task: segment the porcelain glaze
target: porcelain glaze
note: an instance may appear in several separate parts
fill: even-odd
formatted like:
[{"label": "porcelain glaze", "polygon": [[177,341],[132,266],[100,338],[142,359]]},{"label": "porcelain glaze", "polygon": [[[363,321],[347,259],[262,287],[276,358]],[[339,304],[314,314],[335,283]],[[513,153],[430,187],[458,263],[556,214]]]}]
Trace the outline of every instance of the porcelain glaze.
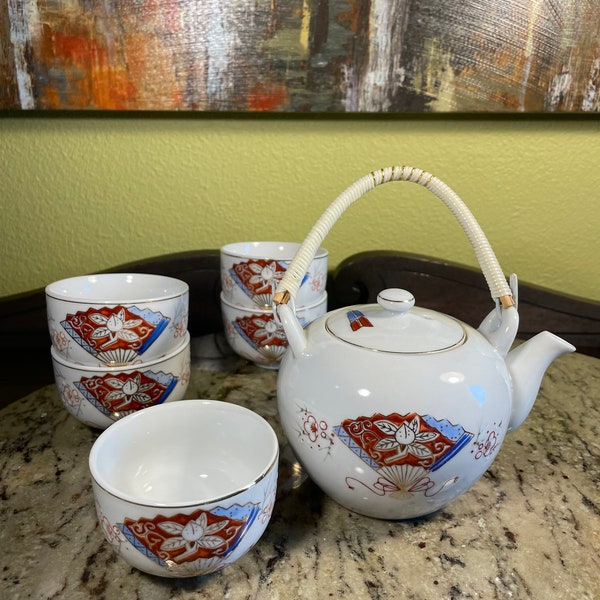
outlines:
[{"label": "porcelain glaze", "polygon": [[129,273],[107,273],[68,278],[51,283],[45,289],[48,325],[53,348],[66,360],[88,366],[109,366],[122,365],[141,360],[147,362],[167,355],[180,346],[187,330],[189,309],[189,287],[187,283],[174,278],[151,274]]},{"label": "porcelain glaze", "polygon": [[[278,407],[283,427],[296,455],[314,481],[337,502],[358,513],[383,519],[405,519],[423,516],[440,509],[471,488],[493,461],[507,432],[519,425],[532,407],[543,374],[548,364],[560,354],[574,350],[570,344],[547,332],[519,347],[515,358],[506,358],[481,332],[450,317],[416,307],[406,300],[411,295],[388,289],[380,295],[379,305],[353,306],[328,313],[302,330],[287,304],[276,307],[291,344],[291,350],[283,357],[278,377]],[[505,316],[510,322],[517,318],[515,307],[510,307]],[[523,352],[525,347],[538,349],[534,352]]]},{"label": "porcelain glaze", "polygon": [[[220,249],[221,284],[223,296],[228,303],[253,308],[270,308],[272,303],[272,295],[301,244],[291,242],[266,241],[231,242]],[[312,305],[321,300],[326,288],[328,261],[328,251],[320,248],[303,279],[298,292],[296,306],[300,307]]]},{"label": "porcelain glaze", "polygon": [[[228,343],[237,354],[261,367],[277,369],[282,358],[288,347],[288,342],[284,329],[274,318],[273,311],[267,308],[234,305],[227,301],[222,291],[221,296],[221,305],[224,329]],[[311,305],[298,308],[296,312],[300,323],[304,327],[327,312],[327,293],[323,291],[319,301]]]},{"label": "porcelain glaze", "polygon": [[215,572],[236,561],[253,547],[263,533],[270,519],[276,496],[279,448],[275,431],[261,416],[239,405],[213,400],[184,400],[179,402],[158,406],[125,418],[101,434],[92,447],[89,462],[98,519],[105,537],[117,554],[133,567],[150,574],[166,577],[190,577]]},{"label": "porcelain glaze", "polygon": [[169,354],[157,359],[145,362],[140,360],[130,364],[117,367],[101,366],[96,367],[82,365],[68,361],[52,346],[51,356],[57,390],[63,405],[73,417],[92,427],[105,429],[118,420],[132,413],[157,405],[182,399],[188,387],[190,376],[190,334],[186,331],[179,347]]}]

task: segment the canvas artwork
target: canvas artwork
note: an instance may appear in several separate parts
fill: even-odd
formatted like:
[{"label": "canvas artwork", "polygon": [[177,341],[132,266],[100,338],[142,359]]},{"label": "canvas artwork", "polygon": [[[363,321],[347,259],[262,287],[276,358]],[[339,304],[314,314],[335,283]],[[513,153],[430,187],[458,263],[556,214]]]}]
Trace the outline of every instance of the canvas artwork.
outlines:
[{"label": "canvas artwork", "polygon": [[306,0],[5,0],[0,8],[0,109],[34,110],[199,111],[325,113],[414,113],[495,112],[598,113],[600,109],[600,0]]}]

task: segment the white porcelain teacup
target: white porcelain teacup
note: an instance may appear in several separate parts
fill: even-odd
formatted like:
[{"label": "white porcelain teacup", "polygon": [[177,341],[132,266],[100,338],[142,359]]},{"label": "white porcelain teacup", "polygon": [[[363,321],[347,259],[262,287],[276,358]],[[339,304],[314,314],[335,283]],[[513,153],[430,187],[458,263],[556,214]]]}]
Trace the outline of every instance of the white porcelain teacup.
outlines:
[{"label": "white porcelain teacup", "polygon": [[146,409],[151,406],[183,399],[189,385],[191,363],[190,334],[186,331],[180,346],[172,352],[161,357],[145,362],[140,360],[123,366],[89,366],[67,361],[52,345],[51,356],[56,386],[63,405],[76,419],[92,427],[105,429],[116,421],[133,412]]},{"label": "white porcelain teacup", "polygon": [[[241,306],[228,302],[222,291],[221,296],[221,308],[225,334],[230,347],[240,356],[261,367],[274,369],[278,368],[284,354],[288,348],[288,341],[282,325],[275,320],[272,309],[255,306]],[[306,326],[313,321],[327,312],[327,293],[323,292],[319,300],[311,305],[296,308],[296,314],[301,323]]]},{"label": "white porcelain teacup", "polygon": [[97,438],[90,453],[89,462],[98,518],[105,537],[119,556],[132,566],[147,573],[167,577],[184,577],[202,575],[217,571],[236,561],[255,545],[265,530],[270,519],[276,496],[279,450],[276,434],[268,422],[255,412],[236,404],[212,400],[184,400],[149,408],[128,416],[108,428]]},{"label": "white porcelain teacup", "polygon": [[133,273],[106,273],[78,276],[53,282],[47,285],[45,290],[48,324],[52,345],[59,354],[68,361],[90,366],[122,365],[141,360],[146,362],[169,354],[180,346],[187,330],[189,309],[189,287],[187,283],[175,278],[153,274]]},{"label": "white porcelain teacup", "polygon": [[[300,243],[272,241],[250,241],[226,244],[220,248],[221,285],[224,298],[232,305],[266,308],[270,307],[273,293],[299,248]],[[321,300],[326,288],[328,263],[328,250],[319,248],[300,285],[296,298],[296,307],[312,305]]]}]

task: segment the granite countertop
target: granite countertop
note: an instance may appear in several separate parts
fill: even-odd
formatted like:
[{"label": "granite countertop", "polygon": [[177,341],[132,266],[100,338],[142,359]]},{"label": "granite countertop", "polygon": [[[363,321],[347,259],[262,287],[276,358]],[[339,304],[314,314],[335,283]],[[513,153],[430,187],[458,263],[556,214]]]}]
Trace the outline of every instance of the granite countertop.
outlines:
[{"label": "granite countertop", "polygon": [[141,598],[145,600],[218,598],[237,599],[403,598],[408,599],[502,598],[551,599],[600,598],[600,360],[575,353],[563,356],[550,365],[532,413],[518,430],[508,435],[490,469],[471,490],[429,518],[407,521],[377,520],[349,512],[329,499],[304,475],[288,449],[278,421],[276,402],[276,371],[262,370],[232,355],[220,335],[193,341],[193,366],[186,398],[210,398],[240,403],[260,413],[274,426],[282,444],[281,485],[271,521],[259,543],[237,563],[206,577],[173,580],[149,576],[131,568],[112,551],[97,523],[87,462],[89,450],[100,432],[79,423],[62,406],[54,386],[47,386],[0,411],[1,580],[0,599],[60,599]]}]

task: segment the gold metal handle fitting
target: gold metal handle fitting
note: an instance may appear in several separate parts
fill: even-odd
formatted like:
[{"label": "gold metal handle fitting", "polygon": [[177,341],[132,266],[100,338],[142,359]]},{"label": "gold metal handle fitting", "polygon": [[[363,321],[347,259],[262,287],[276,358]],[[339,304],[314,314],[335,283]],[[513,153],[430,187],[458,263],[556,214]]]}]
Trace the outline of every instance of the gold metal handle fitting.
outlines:
[{"label": "gold metal handle fitting", "polygon": [[287,304],[292,296],[288,290],[285,290],[281,292],[276,292],[273,297],[273,302],[276,304]]},{"label": "gold metal handle fitting", "polygon": [[512,296],[510,295],[506,295],[499,298],[502,308],[508,308],[514,306],[515,306],[515,302]]}]

